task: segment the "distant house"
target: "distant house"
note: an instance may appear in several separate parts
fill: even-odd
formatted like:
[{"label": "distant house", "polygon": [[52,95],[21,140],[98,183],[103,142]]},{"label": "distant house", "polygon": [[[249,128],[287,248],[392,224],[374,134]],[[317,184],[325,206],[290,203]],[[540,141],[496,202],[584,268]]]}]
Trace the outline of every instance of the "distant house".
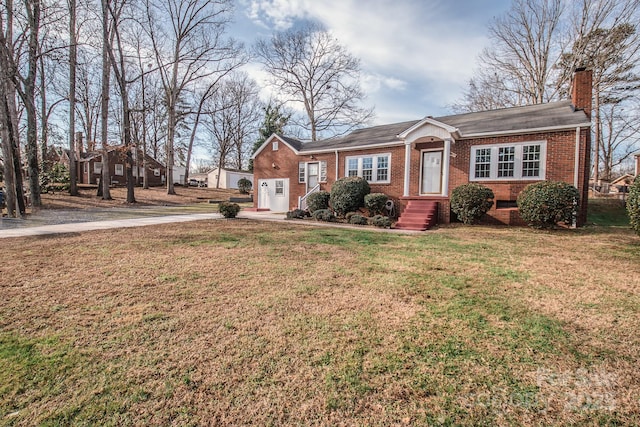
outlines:
[{"label": "distant house", "polygon": [[609,185],[609,191],[612,193],[628,193],[630,183],[633,183],[635,176],[630,174],[625,174],[613,180]]},{"label": "distant house", "polygon": [[[80,150],[75,153],[75,157],[77,177],[78,184],[97,184],[102,175],[102,151],[91,151],[85,152]],[[126,185],[126,163],[127,149],[121,145],[119,146],[108,147],[109,172],[110,185]],[[148,186],[160,186],[165,184],[166,176],[166,167],[148,155],[144,155],[146,161]],[[142,185],[144,181],[144,168],[143,155],[141,150],[134,151],[133,159],[135,164],[133,174],[136,185]],[[69,167],[69,150],[58,150],[58,160]]]},{"label": "distant house", "polygon": [[577,187],[581,196],[576,222],[580,226],[586,219],[589,174],[590,168],[592,75],[590,70],[578,69],[573,77],[572,100],[439,117],[428,116],[421,119],[360,129],[342,137],[306,143],[294,138],[276,134],[267,139],[254,155],[254,208],[282,212],[298,207],[304,207],[304,201],[309,194],[319,190],[330,191],[333,183],[341,177],[358,176],[368,180],[372,192],[385,193],[396,201],[400,217],[396,227],[423,230],[437,223],[449,223],[452,219],[449,202],[452,190],[464,183],[479,183],[491,188],[495,195],[495,204],[488,213],[488,221],[507,224],[521,224],[516,203],[517,195],[530,183],[546,180],[564,181]]},{"label": "distant house", "polygon": [[173,168],[173,183],[175,184],[184,185],[188,185],[185,181],[186,172],[186,168],[187,167],[174,165]]},{"label": "distant house", "polygon": [[233,169],[223,168],[216,168],[208,173],[208,188],[238,189],[238,181],[243,178],[248,179],[253,184],[253,175],[251,172]]},{"label": "distant house", "polygon": [[634,175],[636,176],[640,175],[640,151],[634,153],[635,165],[635,170]]}]

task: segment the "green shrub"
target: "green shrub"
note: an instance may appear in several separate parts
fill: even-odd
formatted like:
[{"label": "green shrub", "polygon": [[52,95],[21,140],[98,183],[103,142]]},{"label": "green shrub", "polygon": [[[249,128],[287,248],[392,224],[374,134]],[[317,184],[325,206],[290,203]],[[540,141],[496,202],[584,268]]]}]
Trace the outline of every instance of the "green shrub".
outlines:
[{"label": "green shrub", "polygon": [[244,178],[239,179],[237,185],[238,185],[238,189],[241,194],[248,194],[251,192],[252,188],[252,184],[250,180],[246,178],[242,177]]},{"label": "green shrub", "polygon": [[451,196],[451,209],[457,216],[459,220],[466,224],[472,224],[477,222],[493,205],[493,201],[494,195],[492,190],[480,184],[472,183],[464,184],[454,189]]},{"label": "green shrub", "polygon": [[627,199],[626,204],[627,211],[632,229],[640,236],[640,175],[638,175],[633,183],[629,188],[629,194]]},{"label": "green shrub", "polygon": [[367,225],[368,223],[368,218],[365,217],[359,214],[354,214],[350,216],[348,220],[349,224],[358,225]]},{"label": "green shrub", "polygon": [[330,205],[335,212],[340,216],[344,216],[348,212],[355,211],[364,206],[364,196],[370,193],[370,187],[365,179],[358,177],[347,177],[336,180],[331,189],[330,201]]},{"label": "green shrub", "polygon": [[536,228],[551,228],[560,222],[567,224],[571,224],[574,218],[579,200],[579,191],[573,186],[564,182],[554,181],[544,181],[528,185],[518,196],[517,203],[521,218],[529,225]]},{"label": "green shrub", "polygon": [[229,202],[220,202],[219,205],[219,212],[226,218],[235,218],[240,210],[240,206],[238,204]]},{"label": "green shrub", "polygon": [[307,207],[311,213],[317,210],[328,209],[329,205],[330,193],[325,191],[319,191],[308,196],[307,201]]},{"label": "green shrub", "polygon": [[308,212],[300,209],[295,209],[286,213],[286,218],[289,219],[303,219],[307,216],[309,216]]},{"label": "green shrub", "polygon": [[70,176],[67,167],[61,163],[56,163],[45,173],[41,174],[40,181],[41,191],[44,193],[59,191],[65,191],[69,189]]},{"label": "green shrub", "polygon": [[369,219],[369,224],[382,228],[390,228],[391,224],[391,221],[389,217],[381,215],[375,215],[375,216]]},{"label": "green shrub", "polygon": [[320,209],[322,210],[317,210],[312,213],[311,215],[314,219],[318,221],[322,221],[331,222],[335,220],[335,216],[334,215],[330,210],[326,209]]},{"label": "green shrub", "polygon": [[389,198],[386,194],[380,193],[372,193],[366,195],[364,199],[365,206],[369,211],[371,216],[372,215],[382,214],[386,213],[385,206]]}]

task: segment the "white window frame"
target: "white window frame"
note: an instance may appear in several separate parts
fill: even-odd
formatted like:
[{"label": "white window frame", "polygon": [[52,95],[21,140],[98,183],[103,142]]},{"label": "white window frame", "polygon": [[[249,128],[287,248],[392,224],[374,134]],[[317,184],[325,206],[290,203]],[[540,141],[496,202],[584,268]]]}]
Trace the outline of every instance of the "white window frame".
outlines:
[{"label": "white window frame", "polygon": [[272,151],[278,151],[279,147],[279,145],[278,140],[274,140],[273,142],[272,140]]},{"label": "white window frame", "polygon": [[101,174],[102,172],[102,162],[94,162],[93,166],[94,172],[94,174]]},{"label": "white window frame", "polygon": [[[275,191],[275,196],[282,197],[284,197],[284,180],[275,180],[275,188],[274,193]],[[280,193],[279,191],[280,189]]]},{"label": "white window frame", "polygon": [[[344,173],[345,177],[349,177],[349,160],[357,160],[357,174],[356,176],[363,177],[363,159],[368,158],[372,158],[372,179],[367,181],[370,183],[377,184],[389,184],[391,181],[391,164],[392,160],[391,153],[378,153],[369,155],[349,156],[345,157],[345,166]],[[378,158],[387,156],[387,180],[378,180]]]},{"label": "white window frame", "polygon": [[[505,143],[490,145],[477,145],[471,146],[469,172],[469,180],[477,182],[488,181],[538,181],[546,179],[546,175],[547,141],[542,140],[540,141],[530,141],[514,143]],[[539,176],[523,176],[523,150],[525,146],[535,146],[540,145]],[[514,172],[513,176],[503,177],[498,177],[499,149],[503,147],[514,147]],[[476,161],[476,151],[480,149],[491,149],[491,160],[489,177],[475,177]]]},{"label": "white window frame", "polygon": [[115,164],[114,167],[114,171],[115,175],[120,176],[124,176],[124,165],[122,164]]},{"label": "white window frame", "polygon": [[155,168],[154,171],[154,176],[160,176],[161,173],[160,168]]}]

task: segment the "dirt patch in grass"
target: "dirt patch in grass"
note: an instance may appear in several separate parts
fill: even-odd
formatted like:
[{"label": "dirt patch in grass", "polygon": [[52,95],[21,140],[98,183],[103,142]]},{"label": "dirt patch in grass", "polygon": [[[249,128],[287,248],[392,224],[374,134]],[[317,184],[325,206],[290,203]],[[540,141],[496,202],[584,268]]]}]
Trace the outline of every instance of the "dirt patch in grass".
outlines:
[{"label": "dirt patch in grass", "polygon": [[6,240],[19,251],[7,251],[3,257],[0,318],[0,425],[405,425],[567,425],[574,424],[633,425],[638,423],[640,384],[638,355],[640,241],[630,233],[579,231],[540,232],[515,228],[457,227],[414,236],[236,220],[199,222],[57,236]]}]

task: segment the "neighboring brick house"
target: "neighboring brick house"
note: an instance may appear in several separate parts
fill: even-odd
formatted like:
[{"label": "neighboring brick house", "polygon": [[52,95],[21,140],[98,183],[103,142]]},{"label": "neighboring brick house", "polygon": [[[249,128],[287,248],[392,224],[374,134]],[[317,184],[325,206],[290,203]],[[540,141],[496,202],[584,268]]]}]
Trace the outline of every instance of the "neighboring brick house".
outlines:
[{"label": "neighboring brick house", "polygon": [[[76,170],[78,184],[97,184],[102,172],[102,151],[91,151],[85,152],[81,151],[76,153],[75,157],[77,164]],[[124,146],[113,146],[108,148],[110,185],[126,185],[126,150]],[[149,186],[160,186],[166,183],[166,167],[150,156],[145,154],[147,166],[147,177],[149,181]],[[133,174],[136,185],[142,185],[144,175],[142,151],[138,149],[136,154],[134,150],[134,163],[138,166],[134,168]],[[69,162],[68,150],[63,150],[60,156],[60,159],[68,168]]]},{"label": "neighboring brick house", "polygon": [[[576,224],[583,224],[586,218],[590,156],[591,70],[578,69],[575,74],[571,100],[534,105],[424,119],[360,129],[343,137],[305,143],[293,138],[274,134],[254,153],[254,208],[286,211],[297,207],[308,193],[320,189],[328,191],[338,177],[359,176],[366,178],[373,192],[385,193],[398,202],[401,215],[399,221],[400,227],[424,229],[436,222],[449,223],[451,219],[449,198],[453,189],[464,183],[477,182],[491,188],[495,195],[495,202],[487,217],[490,222],[509,224],[521,224],[515,202],[518,195],[527,184],[543,180],[555,180],[567,182],[577,187],[581,195]],[[437,216],[420,226],[402,218],[412,216],[409,211],[420,205],[437,207]]]}]

